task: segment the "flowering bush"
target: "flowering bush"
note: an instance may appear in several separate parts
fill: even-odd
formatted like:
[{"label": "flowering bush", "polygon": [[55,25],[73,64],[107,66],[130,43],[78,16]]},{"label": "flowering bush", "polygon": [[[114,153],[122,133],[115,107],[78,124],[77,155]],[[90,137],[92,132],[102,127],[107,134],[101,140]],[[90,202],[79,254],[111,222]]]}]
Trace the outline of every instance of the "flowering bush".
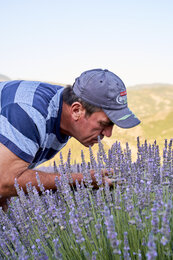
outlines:
[{"label": "flowering bush", "polygon": [[[99,140],[99,147],[97,158],[94,158],[91,147],[90,150],[90,162],[85,162],[84,154],[81,152],[82,163],[77,165],[71,165],[70,160],[70,152],[66,163],[64,163],[61,154],[61,163],[58,167],[55,163],[54,168],[61,173],[61,181],[56,179],[57,192],[45,190],[39,179],[38,173],[37,178],[42,193],[41,197],[35,188],[28,182],[27,187],[28,194],[26,196],[16,181],[15,185],[18,194],[18,198],[12,198],[7,214],[0,209],[0,259],[69,259],[73,260],[94,259],[104,260],[109,259],[173,259],[173,222],[172,213],[173,207],[172,203],[173,183],[173,157],[172,140],[168,141],[166,139],[162,157],[160,154],[159,148],[156,142],[153,144],[148,144],[146,140],[142,145],[138,138],[137,142],[138,150],[136,162],[132,162],[131,155],[131,151],[127,143],[125,149],[123,150],[120,143],[116,142],[106,155],[102,144]],[[71,178],[70,174],[77,171],[84,173],[84,183],[79,184],[77,181],[75,187],[70,187]],[[102,167],[106,169],[113,182],[113,188],[110,189],[107,183],[103,186],[101,172]],[[92,167],[95,171],[95,176],[100,189],[94,190],[91,184],[92,183],[89,172]]]}]

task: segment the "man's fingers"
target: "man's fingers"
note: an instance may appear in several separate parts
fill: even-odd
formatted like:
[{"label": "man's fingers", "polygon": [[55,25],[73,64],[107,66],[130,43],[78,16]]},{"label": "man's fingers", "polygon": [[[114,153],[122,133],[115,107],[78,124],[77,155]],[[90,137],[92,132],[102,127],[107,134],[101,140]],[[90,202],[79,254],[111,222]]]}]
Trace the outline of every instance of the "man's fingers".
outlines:
[{"label": "man's fingers", "polygon": [[8,198],[1,198],[0,201],[0,207],[2,207],[2,210],[6,213],[8,209],[8,205],[10,201],[10,197]]},{"label": "man's fingers", "polygon": [[105,176],[112,176],[114,172],[114,170],[113,169],[107,170],[109,169],[102,169],[102,175]]},{"label": "man's fingers", "polygon": [[6,204],[5,203],[2,207],[2,210],[6,213],[8,209],[8,205]]},{"label": "man's fingers", "polygon": [[127,181],[123,178],[112,178],[104,177],[104,181],[107,182],[108,182],[109,186],[113,186],[113,184],[116,184],[121,185],[125,183]]}]

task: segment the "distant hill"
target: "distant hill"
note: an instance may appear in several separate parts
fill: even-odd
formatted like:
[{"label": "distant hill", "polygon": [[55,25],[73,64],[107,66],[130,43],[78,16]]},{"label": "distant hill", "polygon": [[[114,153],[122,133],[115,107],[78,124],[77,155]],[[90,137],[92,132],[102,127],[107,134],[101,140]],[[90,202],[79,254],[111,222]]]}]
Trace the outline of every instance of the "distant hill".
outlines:
[{"label": "distant hill", "polygon": [[0,81],[6,81],[10,80],[10,78],[2,74],[0,74]]},{"label": "distant hill", "polygon": [[[132,151],[133,159],[136,155],[136,140],[139,135],[142,144],[146,139],[149,143],[153,143],[156,140],[160,147],[163,148],[164,140],[173,138],[173,85],[163,84],[150,84],[146,85],[141,85],[127,88],[128,98],[128,104],[131,109],[137,116],[141,120],[141,124],[136,127],[129,129],[122,129],[118,127],[114,126],[113,134],[111,138],[104,138],[103,143],[106,150],[110,148],[113,143],[119,140],[124,148],[127,141]],[[71,149],[71,154],[72,161],[80,161],[80,155],[83,148],[85,155],[86,159],[89,159],[88,149],[81,145],[79,142],[72,138],[68,143],[62,150],[63,156],[66,158],[69,148]],[[96,144],[93,148],[96,155],[97,148]],[[59,162],[59,155],[56,155],[55,159]]]}]

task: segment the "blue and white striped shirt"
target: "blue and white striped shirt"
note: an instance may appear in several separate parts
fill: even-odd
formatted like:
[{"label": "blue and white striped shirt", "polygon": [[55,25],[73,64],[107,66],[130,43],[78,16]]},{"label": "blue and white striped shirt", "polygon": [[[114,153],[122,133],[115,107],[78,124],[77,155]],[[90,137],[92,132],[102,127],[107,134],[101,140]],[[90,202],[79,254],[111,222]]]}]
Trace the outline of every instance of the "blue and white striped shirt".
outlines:
[{"label": "blue and white striped shirt", "polygon": [[43,162],[52,158],[55,154],[61,150],[63,146],[67,143],[69,136],[63,135],[60,132],[60,123],[62,108],[62,92],[64,88],[61,86],[35,81],[21,81],[17,80],[13,81],[0,82],[0,142],[3,144],[15,154],[25,161],[30,163],[30,168],[31,168]]}]

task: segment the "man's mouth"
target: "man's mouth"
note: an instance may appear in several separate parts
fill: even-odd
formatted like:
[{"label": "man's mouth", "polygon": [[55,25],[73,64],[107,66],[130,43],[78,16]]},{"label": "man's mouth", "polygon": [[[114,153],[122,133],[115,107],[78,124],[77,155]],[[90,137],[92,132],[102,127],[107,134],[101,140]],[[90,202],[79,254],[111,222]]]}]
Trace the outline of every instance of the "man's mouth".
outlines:
[{"label": "man's mouth", "polygon": [[[96,138],[94,138],[93,141],[97,143],[98,143],[98,137]],[[100,140],[101,140],[105,137],[103,136],[104,135],[100,136]]]},{"label": "man's mouth", "polygon": [[94,143],[98,143],[98,139],[93,139],[92,141],[93,145]]}]

